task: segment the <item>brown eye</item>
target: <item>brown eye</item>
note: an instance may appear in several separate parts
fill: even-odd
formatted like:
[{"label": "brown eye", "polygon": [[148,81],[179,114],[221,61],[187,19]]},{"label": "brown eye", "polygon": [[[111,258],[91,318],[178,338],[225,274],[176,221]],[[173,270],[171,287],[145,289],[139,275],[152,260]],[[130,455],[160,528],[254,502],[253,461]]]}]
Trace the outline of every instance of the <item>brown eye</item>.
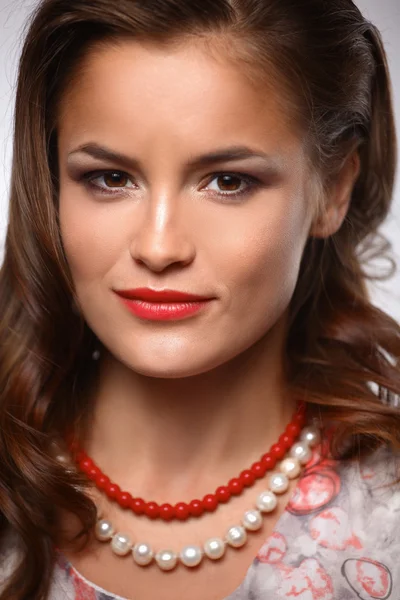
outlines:
[{"label": "brown eye", "polygon": [[251,175],[238,173],[216,173],[204,189],[206,189],[211,192],[213,196],[217,196],[222,200],[233,201],[238,198],[249,194],[253,191],[260,188],[261,184],[260,180]]},{"label": "brown eye", "polygon": [[242,182],[242,180],[240,177],[233,175],[225,174],[217,177],[217,182],[218,186],[221,191],[230,191],[235,192],[239,190]]},{"label": "brown eye", "polygon": [[128,190],[132,191],[135,186],[130,177],[125,173],[121,171],[104,171],[100,172],[90,172],[84,175],[83,178],[91,189],[93,191],[97,193],[108,194],[117,194],[124,193]]},{"label": "brown eye", "polygon": [[127,186],[129,179],[127,175],[123,173],[119,172],[108,172],[103,175],[104,182],[107,187],[122,188]]}]

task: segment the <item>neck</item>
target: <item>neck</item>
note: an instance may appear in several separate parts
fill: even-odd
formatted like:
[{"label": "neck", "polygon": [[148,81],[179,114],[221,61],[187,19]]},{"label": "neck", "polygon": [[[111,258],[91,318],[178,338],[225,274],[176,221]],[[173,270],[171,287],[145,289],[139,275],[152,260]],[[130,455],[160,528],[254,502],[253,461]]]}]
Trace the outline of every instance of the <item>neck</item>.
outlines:
[{"label": "neck", "polygon": [[85,442],[87,452],[110,477],[123,488],[145,496],[172,501],[191,491],[216,488],[252,464],[276,442],[295,410],[295,401],[287,393],[284,386],[282,332],[277,331],[263,339],[239,356],[212,371],[184,378],[170,379],[147,377],[129,369],[110,355],[105,354],[102,359],[100,378],[91,430]]}]

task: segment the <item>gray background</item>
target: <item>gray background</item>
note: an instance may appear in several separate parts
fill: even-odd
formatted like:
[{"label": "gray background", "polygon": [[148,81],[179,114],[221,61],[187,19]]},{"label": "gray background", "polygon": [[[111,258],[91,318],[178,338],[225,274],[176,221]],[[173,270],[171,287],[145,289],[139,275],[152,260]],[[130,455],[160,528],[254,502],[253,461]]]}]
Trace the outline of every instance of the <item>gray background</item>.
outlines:
[{"label": "gray background", "polygon": [[[16,68],[24,23],[28,15],[37,2],[33,0],[19,0],[13,3],[8,0],[0,0],[0,261],[3,253],[3,243],[7,219],[8,191],[10,175],[12,135],[12,118]],[[400,0],[358,0],[357,4],[368,19],[374,22],[381,30],[388,55],[393,84],[397,124],[400,129]],[[400,189],[398,176],[392,213],[382,231],[393,244],[393,254],[399,265],[399,272],[387,282],[371,285],[373,301],[400,322]]]}]

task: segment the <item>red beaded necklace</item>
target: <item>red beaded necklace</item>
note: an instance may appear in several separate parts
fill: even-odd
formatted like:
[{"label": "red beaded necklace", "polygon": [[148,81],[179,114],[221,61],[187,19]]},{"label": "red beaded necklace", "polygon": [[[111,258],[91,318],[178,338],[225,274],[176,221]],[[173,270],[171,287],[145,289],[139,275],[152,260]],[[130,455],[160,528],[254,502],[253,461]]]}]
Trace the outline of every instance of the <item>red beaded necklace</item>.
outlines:
[{"label": "red beaded necklace", "polygon": [[268,452],[261,456],[260,460],[256,462],[248,469],[243,470],[238,477],[230,480],[226,485],[218,487],[213,494],[206,494],[202,500],[194,499],[188,503],[180,502],[174,505],[167,503],[162,504],[133,497],[129,492],[122,491],[119,486],[110,480],[84,451],[74,441],[69,445],[71,452],[78,467],[91,480],[95,483],[97,488],[106,494],[110,500],[118,503],[122,508],[131,510],[137,515],[144,515],[152,519],[160,518],[166,521],[177,519],[183,521],[191,517],[199,517],[205,512],[211,512],[215,511],[219,503],[227,503],[232,496],[240,495],[244,489],[253,485],[257,479],[263,478],[267,472],[273,469],[277,461],[282,459],[286,453],[293,445],[305,423],[305,403],[300,401],[291,421],[286,427],[284,432],[279,438],[277,443],[273,444]]}]

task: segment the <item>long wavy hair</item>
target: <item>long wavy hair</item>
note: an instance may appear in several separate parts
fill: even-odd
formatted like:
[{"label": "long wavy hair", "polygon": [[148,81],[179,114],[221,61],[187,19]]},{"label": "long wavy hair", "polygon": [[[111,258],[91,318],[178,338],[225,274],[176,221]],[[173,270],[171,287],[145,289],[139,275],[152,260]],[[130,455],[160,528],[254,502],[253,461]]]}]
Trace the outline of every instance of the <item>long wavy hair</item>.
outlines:
[{"label": "long wavy hair", "polygon": [[331,450],[346,460],[384,445],[400,448],[400,414],[397,408],[400,385],[397,363],[400,353],[400,329],[396,322],[370,303],[366,283],[371,276],[367,260],[388,250],[377,232],[391,205],[396,161],[396,143],[388,67],[380,35],[374,25],[366,20],[351,0],[162,0],[43,0],[30,20],[20,61],[15,113],[13,160],[9,217],[4,260],[0,274],[0,541],[11,530],[20,543],[21,557],[1,595],[0,600],[46,599],[54,563],[59,509],[71,510],[82,523],[81,534],[73,543],[84,543],[96,520],[96,508],[82,490],[86,484],[80,475],[55,461],[51,446],[54,439],[63,439],[72,428],[77,431],[90,421],[92,391],[96,383],[96,363],[90,359],[97,339],[73,307],[74,289],[62,245],[58,220],[57,109],[59,100],[85,53],[95,43],[110,43],[121,38],[152,40],[167,44],[186,36],[235,41],[224,48],[240,54],[251,71],[261,78],[267,66],[285,85],[308,144],[310,163],[324,190],[332,184],[351,147],[357,147],[361,158],[361,172],[353,190],[348,214],[340,230],[328,239],[309,239],[305,249],[297,285],[290,307],[290,327],[287,339],[287,377],[294,394],[304,399],[323,422],[337,422]]}]

